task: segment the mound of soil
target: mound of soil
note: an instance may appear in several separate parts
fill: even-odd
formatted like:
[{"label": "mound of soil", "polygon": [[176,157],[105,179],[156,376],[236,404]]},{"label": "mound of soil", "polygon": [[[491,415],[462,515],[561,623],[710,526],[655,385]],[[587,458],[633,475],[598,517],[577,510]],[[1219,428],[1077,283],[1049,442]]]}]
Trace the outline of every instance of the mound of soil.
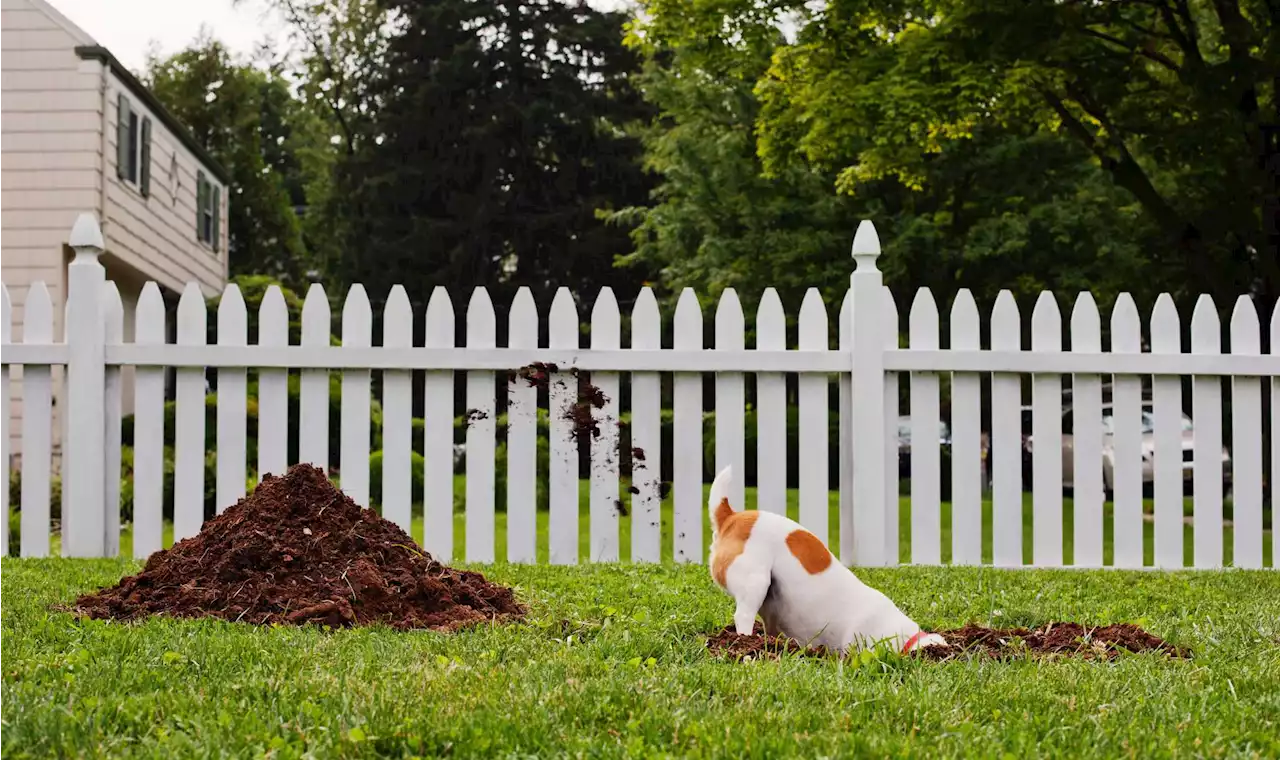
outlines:
[{"label": "mound of soil", "polygon": [[[1063,656],[1108,660],[1118,657],[1122,651],[1162,653],[1175,658],[1189,658],[1190,652],[1166,642],[1135,625],[1121,624],[1102,626],[1087,626],[1076,623],[1053,622],[1039,628],[994,629],[971,624],[961,628],[937,632],[949,643],[949,647],[926,647],[912,653],[930,660],[945,660],[974,653],[992,657],[1032,656],[1036,657]],[[736,660],[753,659],[776,659],[784,653],[797,653],[809,656],[829,656],[823,648],[806,648],[786,637],[767,638],[758,623],[752,635],[738,635],[731,625],[707,638],[707,645],[713,654]]]},{"label": "mound of soil", "polygon": [[252,494],[204,525],[199,534],[152,555],[141,573],[122,579],[116,586],[79,597],[72,610],[83,617],[130,620],[158,614],[179,617],[213,617],[256,624],[323,624],[335,627],[381,624],[400,629],[452,630],[482,621],[516,619],[525,613],[510,588],[490,583],[479,573],[455,570],[438,563],[397,525],[358,505],[332,485],[321,470],[301,463],[281,477],[267,475]]}]

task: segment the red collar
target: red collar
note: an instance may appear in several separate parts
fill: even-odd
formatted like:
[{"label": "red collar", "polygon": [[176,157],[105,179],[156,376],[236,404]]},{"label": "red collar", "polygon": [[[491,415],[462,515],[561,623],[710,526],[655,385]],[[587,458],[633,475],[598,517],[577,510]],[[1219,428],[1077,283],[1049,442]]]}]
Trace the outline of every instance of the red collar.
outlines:
[{"label": "red collar", "polygon": [[909,638],[904,645],[902,649],[902,654],[908,654],[914,644],[923,637],[927,635],[922,629]]}]

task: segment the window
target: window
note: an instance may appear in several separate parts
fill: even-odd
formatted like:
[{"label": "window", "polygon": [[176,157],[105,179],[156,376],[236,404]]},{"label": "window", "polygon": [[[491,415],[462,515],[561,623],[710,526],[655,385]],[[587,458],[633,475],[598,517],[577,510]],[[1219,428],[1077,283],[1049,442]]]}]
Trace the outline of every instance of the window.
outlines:
[{"label": "window", "polygon": [[216,251],[219,244],[220,212],[221,200],[221,187],[209,181],[203,170],[197,173],[197,217],[196,222],[197,236],[200,241],[207,244]]},{"label": "window", "polygon": [[134,110],[130,101],[122,94],[118,98],[117,153],[117,175],[123,181],[135,184],[144,197],[150,196],[151,119],[138,113]]}]

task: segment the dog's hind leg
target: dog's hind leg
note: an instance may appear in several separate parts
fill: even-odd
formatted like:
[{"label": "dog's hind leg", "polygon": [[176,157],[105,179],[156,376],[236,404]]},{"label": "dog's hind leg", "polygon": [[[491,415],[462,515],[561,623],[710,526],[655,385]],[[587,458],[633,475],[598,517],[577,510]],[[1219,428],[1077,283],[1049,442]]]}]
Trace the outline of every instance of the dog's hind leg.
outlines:
[{"label": "dog's hind leg", "polygon": [[755,570],[749,571],[744,567],[740,569],[736,564],[731,568],[726,579],[726,588],[736,601],[736,608],[734,618],[737,634],[745,635],[753,633],[755,620],[768,594],[771,583],[770,572]]}]

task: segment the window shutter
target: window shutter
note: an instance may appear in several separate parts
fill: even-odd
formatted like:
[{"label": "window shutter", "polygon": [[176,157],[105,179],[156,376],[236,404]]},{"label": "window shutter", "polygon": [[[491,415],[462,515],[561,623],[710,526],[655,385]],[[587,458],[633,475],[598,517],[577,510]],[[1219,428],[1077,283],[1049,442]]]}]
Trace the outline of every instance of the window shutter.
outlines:
[{"label": "window shutter", "polygon": [[122,94],[118,97],[117,130],[117,174],[120,179],[127,179],[130,161],[130,125],[131,107],[127,98]]},{"label": "window shutter", "polygon": [[139,181],[141,194],[145,197],[149,197],[150,193],[151,135],[151,119],[147,117],[142,120],[141,129],[140,164]]},{"label": "window shutter", "polygon": [[220,213],[221,187],[215,184],[212,189],[212,220],[211,243],[212,247],[216,252],[219,248],[220,228]]},{"label": "window shutter", "polygon": [[203,171],[198,171],[197,178],[197,199],[196,208],[197,216],[196,221],[197,239],[201,241],[205,240],[203,220],[207,202],[208,190],[208,185]]}]

